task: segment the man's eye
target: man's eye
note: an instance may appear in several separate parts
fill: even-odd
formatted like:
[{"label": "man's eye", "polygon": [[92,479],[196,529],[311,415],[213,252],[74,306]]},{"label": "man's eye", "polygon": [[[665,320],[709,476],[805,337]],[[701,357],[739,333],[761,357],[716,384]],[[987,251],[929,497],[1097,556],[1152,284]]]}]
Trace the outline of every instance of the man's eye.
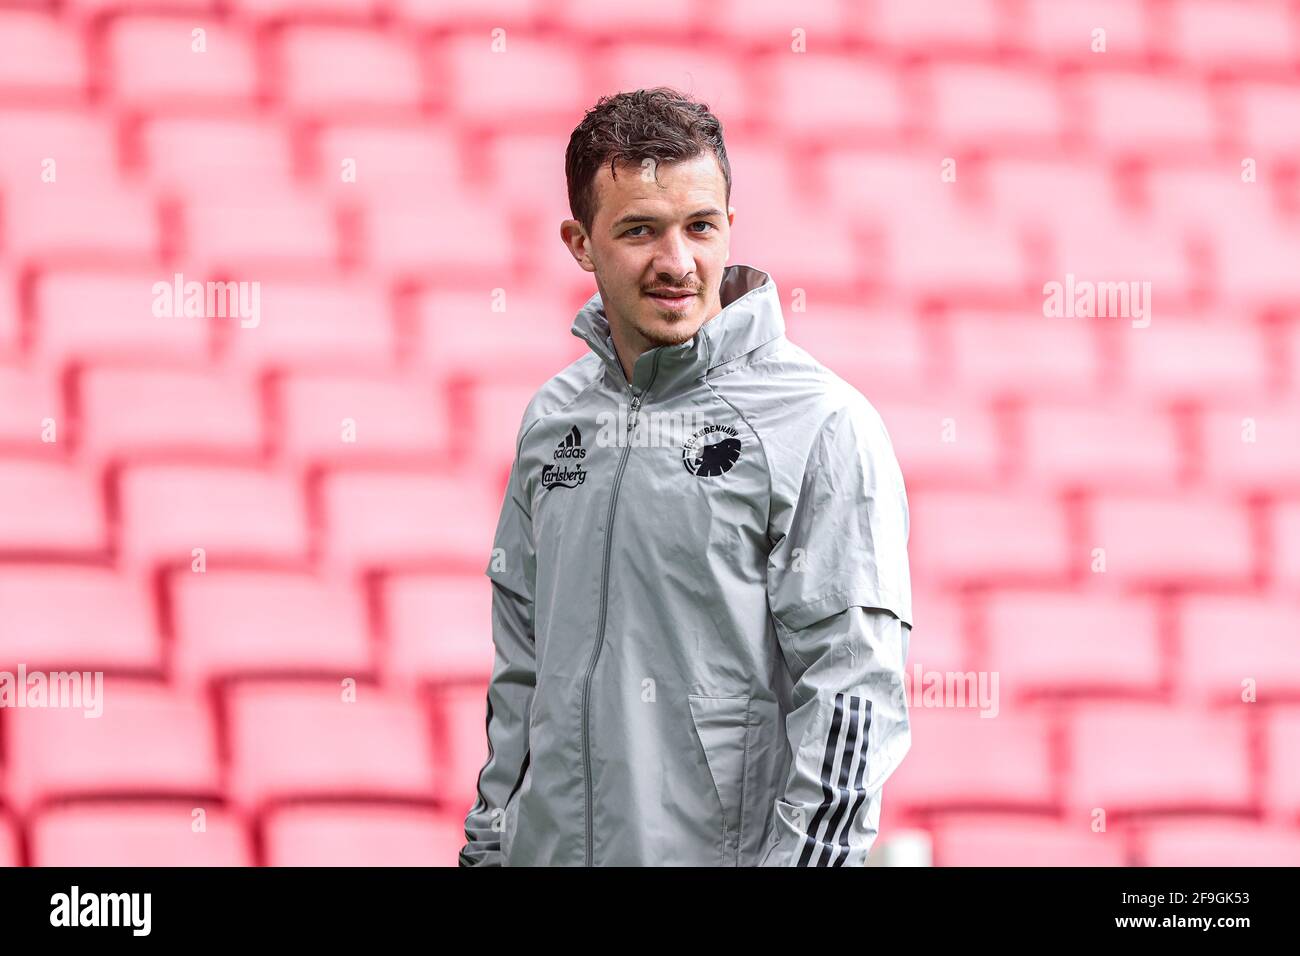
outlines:
[{"label": "man's eye", "polygon": [[640,225],[626,231],[624,235],[631,236],[639,229],[645,229],[649,227],[642,225]]},{"label": "man's eye", "polygon": [[707,226],[711,229],[716,228],[711,222],[705,221],[697,221],[691,225],[702,225]]}]

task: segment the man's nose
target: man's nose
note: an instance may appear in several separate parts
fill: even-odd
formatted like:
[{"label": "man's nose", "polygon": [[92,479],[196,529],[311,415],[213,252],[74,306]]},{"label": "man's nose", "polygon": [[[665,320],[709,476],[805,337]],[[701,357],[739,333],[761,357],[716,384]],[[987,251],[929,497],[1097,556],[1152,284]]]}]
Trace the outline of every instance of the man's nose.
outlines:
[{"label": "man's nose", "polygon": [[665,277],[675,283],[684,280],[686,276],[694,271],[694,258],[685,236],[676,230],[670,229],[665,231],[656,251],[656,255],[653,264],[657,276]]}]

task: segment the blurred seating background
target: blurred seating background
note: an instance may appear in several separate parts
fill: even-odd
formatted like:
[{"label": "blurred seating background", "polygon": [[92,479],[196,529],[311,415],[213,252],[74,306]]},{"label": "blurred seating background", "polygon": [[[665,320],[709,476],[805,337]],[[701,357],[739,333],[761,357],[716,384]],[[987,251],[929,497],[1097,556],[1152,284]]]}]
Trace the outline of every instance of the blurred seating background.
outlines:
[{"label": "blurred seating background", "polygon": [[[561,246],[557,224],[568,217],[563,162],[569,132],[602,93],[666,83],[699,97],[722,118],[734,175],[732,257],[775,276],[792,338],[860,388],[884,415],[908,483],[915,618],[908,673],[997,673],[999,714],[913,703],[913,751],[886,787],[879,847],[903,829],[929,834],[934,864],[1298,864],[1300,856],[1300,4],[1286,0],[678,0],[639,4],[569,0],[0,0],[0,670],[104,670],[110,696],[99,720],[68,709],[0,709],[0,865],[454,863],[485,751],[485,691],[492,660],[486,559],[522,408],[537,386],[587,348],[568,327],[594,286]],[[152,314],[153,286],[183,279],[260,283],[260,322]],[[1067,280],[1152,283],[1150,325],[1119,317],[1046,317],[1043,285]],[[339,706],[344,680],[355,680],[355,703]]]}]

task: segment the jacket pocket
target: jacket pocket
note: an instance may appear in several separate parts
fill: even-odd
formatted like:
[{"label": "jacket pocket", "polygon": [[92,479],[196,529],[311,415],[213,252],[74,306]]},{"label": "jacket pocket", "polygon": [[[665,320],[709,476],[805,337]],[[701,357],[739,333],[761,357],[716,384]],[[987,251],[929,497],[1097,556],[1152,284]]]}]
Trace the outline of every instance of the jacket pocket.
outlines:
[{"label": "jacket pocket", "polygon": [[749,745],[750,697],[714,697],[699,695],[688,695],[692,718],[702,748],[721,810],[721,831],[724,865],[738,866],[745,812],[745,785]]}]

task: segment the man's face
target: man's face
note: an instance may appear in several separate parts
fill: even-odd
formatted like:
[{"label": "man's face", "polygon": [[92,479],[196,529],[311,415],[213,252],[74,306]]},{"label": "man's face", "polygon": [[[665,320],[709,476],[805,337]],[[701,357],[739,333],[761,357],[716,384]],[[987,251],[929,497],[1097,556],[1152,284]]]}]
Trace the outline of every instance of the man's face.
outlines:
[{"label": "man's face", "polygon": [[576,220],[566,220],[561,234],[582,268],[594,274],[619,351],[630,350],[632,358],[650,348],[689,341],[702,324],[720,311],[719,288],[729,251],[730,229],[735,212],[726,205],[726,183],[715,155],[708,151],[694,159],[656,165],[649,159],[643,167],[619,166],[617,178],[612,177],[607,163],[600,168],[595,180],[597,208],[589,237]]}]

